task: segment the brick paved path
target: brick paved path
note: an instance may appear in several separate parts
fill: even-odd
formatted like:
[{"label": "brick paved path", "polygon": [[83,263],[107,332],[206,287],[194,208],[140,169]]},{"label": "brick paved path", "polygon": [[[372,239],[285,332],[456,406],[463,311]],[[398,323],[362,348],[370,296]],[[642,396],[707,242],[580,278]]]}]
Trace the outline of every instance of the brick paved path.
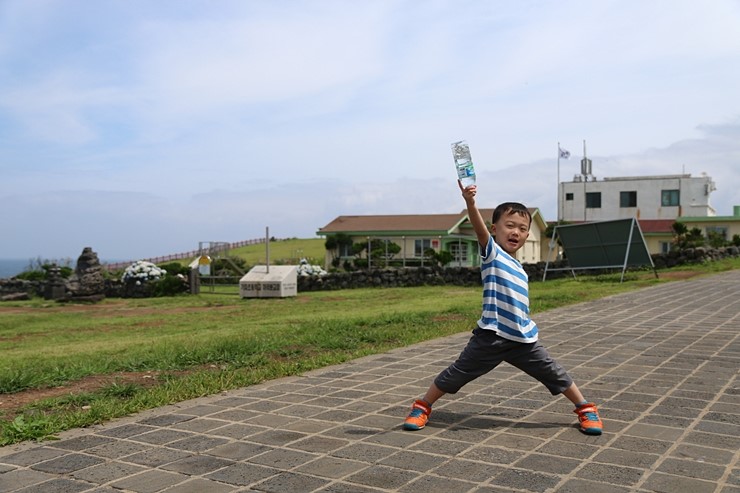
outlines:
[{"label": "brick paved path", "polygon": [[588,398],[599,403],[607,431],[600,437],[588,437],[577,431],[570,403],[563,397],[552,398],[543,386],[505,365],[463,389],[458,395],[444,397],[436,406],[429,426],[415,433],[399,429],[412,399],[421,395],[436,374],[457,356],[469,334],[459,334],[295,377],[150,411],[101,426],[62,433],[59,440],[0,448],[0,492],[58,492],[217,493],[254,491],[283,493],[330,492],[357,493],[386,491],[435,493],[520,491],[588,493],[635,492],[740,493],[740,270],[705,278],[671,283],[536,315],[546,346],[570,371]]}]

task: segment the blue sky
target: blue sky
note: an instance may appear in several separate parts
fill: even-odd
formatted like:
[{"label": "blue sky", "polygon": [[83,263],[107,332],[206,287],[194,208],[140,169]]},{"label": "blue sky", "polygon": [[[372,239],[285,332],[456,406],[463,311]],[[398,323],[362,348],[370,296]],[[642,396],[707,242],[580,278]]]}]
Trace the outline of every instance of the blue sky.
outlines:
[{"label": "blue sky", "polygon": [[541,208],[548,220],[556,218],[557,142],[573,156],[561,163],[561,180],[578,173],[584,139],[597,177],[706,172],[718,183],[711,200],[719,215],[729,215],[740,199],[740,0],[610,1],[426,1],[376,0],[369,2],[302,0],[227,1],[165,0],[153,1],[0,0],[0,233],[0,258],[75,258],[89,245],[104,259],[137,259],[196,249],[199,241],[234,241],[263,237],[267,226],[274,237],[309,237],[339,214],[457,213],[464,205],[457,188],[449,143],[466,138],[478,171],[479,206],[492,207],[506,199]]}]

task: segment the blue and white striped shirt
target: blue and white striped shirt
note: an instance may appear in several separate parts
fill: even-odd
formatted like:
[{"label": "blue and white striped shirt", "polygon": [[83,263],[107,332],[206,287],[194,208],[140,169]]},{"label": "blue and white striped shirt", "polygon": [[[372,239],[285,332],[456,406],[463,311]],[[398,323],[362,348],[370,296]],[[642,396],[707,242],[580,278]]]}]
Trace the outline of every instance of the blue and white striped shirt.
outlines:
[{"label": "blue and white striped shirt", "polygon": [[481,274],[483,285],[483,304],[481,317],[477,323],[480,328],[486,330],[493,330],[500,336],[506,339],[524,343],[532,343],[538,340],[538,329],[535,323],[530,319],[529,310],[528,277],[521,265],[516,259],[504,251],[494,240],[492,235],[484,251],[480,253],[482,257]]}]

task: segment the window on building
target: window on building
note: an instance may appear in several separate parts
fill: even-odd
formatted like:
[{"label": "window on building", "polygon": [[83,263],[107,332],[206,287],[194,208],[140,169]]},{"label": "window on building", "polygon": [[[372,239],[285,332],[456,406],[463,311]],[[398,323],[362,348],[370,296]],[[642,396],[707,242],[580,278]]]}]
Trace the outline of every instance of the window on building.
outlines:
[{"label": "window on building", "polygon": [[672,246],[671,242],[659,242],[660,249],[660,253],[662,254],[666,254],[670,252]]},{"label": "window on building", "polygon": [[353,243],[349,242],[347,243],[342,243],[338,245],[339,255],[341,257],[350,257],[354,255],[353,250]]},{"label": "window on building", "polygon": [[728,228],[724,226],[706,226],[706,235],[708,239],[714,236],[723,240],[727,241],[728,232]]},{"label": "window on building", "polygon": [[459,263],[466,264],[468,261],[468,248],[466,243],[456,243],[448,243],[447,247],[453,257],[453,263]]},{"label": "window on building", "polygon": [[679,206],[680,202],[680,195],[679,190],[661,190],[661,206]]},{"label": "window on building", "polygon": [[431,248],[431,239],[416,239],[415,242],[414,253],[415,257],[422,257],[425,250]]},{"label": "window on building", "polygon": [[565,196],[566,201],[572,201],[574,198],[574,194],[572,193],[566,193],[566,198]]},{"label": "window on building", "polygon": [[637,191],[620,191],[620,207],[624,208],[637,207]]},{"label": "window on building", "polygon": [[586,208],[601,208],[601,192],[586,192]]}]

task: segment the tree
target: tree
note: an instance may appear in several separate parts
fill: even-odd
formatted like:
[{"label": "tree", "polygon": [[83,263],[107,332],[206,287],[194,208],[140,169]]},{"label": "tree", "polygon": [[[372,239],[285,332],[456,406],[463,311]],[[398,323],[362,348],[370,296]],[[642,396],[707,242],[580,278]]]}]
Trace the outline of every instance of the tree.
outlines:
[{"label": "tree", "polygon": [[[382,260],[387,267],[387,265],[389,260],[402,250],[401,249],[400,245],[388,240],[374,239],[370,241],[370,253],[371,265],[379,265]],[[364,262],[358,262],[358,260],[365,260],[360,258],[363,253],[367,254],[368,242],[364,242],[362,243],[356,243],[352,245],[353,254],[357,257],[356,264],[360,265]]]},{"label": "tree", "polygon": [[454,255],[448,250],[444,250],[438,252],[431,248],[427,248],[424,253],[428,257],[439,266],[443,267],[447,265],[454,260]]},{"label": "tree", "polygon": [[330,252],[332,259],[332,265],[341,255],[342,251],[346,251],[347,247],[351,247],[353,245],[353,241],[351,237],[345,233],[338,233],[331,235],[327,235],[325,243],[325,249]]},{"label": "tree", "polygon": [[700,229],[695,227],[689,230],[687,226],[682,223],[676,222],[672,224],[671,228],[674,234],[674,242],[679,250],[689,248],[696,248],[705,244],[705,240]]}]

